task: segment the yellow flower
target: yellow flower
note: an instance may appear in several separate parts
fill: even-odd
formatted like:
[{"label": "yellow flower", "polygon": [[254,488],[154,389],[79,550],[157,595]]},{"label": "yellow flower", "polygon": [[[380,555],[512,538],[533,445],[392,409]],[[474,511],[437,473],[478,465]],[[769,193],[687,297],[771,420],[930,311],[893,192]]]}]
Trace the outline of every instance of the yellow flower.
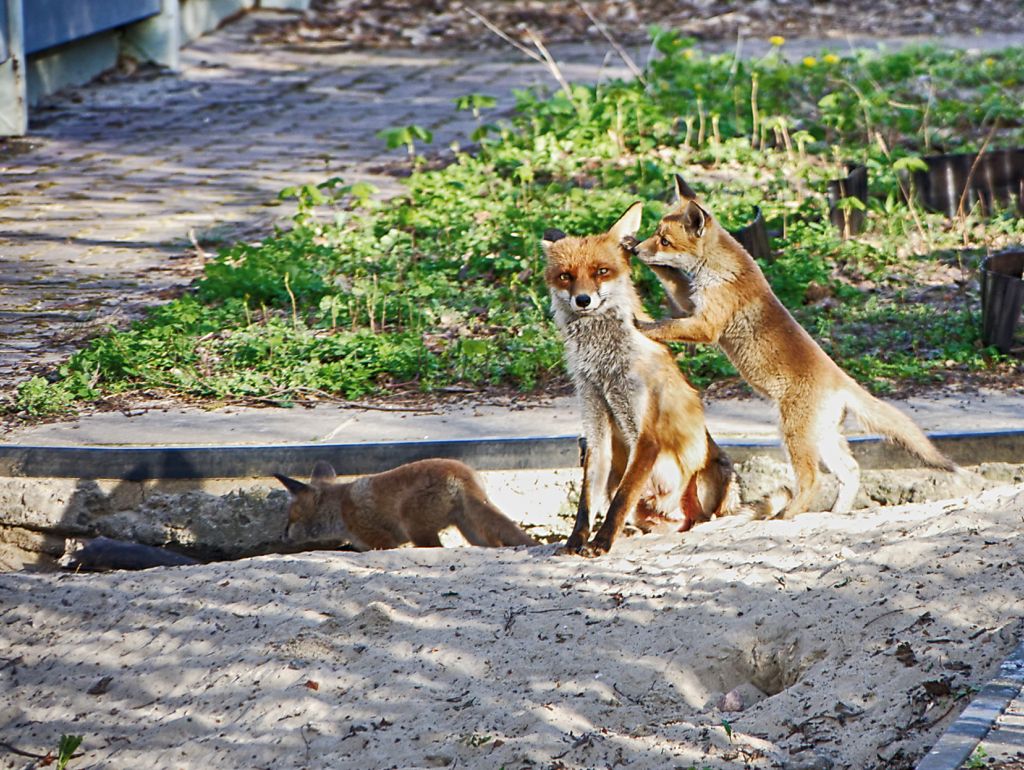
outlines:
[{"label": "yellow flower", "polygon": [[995,61],[992,57],[988,57],[983,61],[983,65],[986,67],[990,68],[994,66],[995,62]]},{"label": "yellow flower", "polygon": [[817,60],[813,56],[808,56],[803,58],[802,62],[805,67],[813,67],[817,64]]},{"label": "yellow flower", "polygon": [[688,48],[683,51],[683,58],[687,60],[693,59],[694,55],[694,51],[692,48]]},{"label": "yellow flower", "polygon": [[832,53],[828,53],[823,56],[823,61],[827,64],[832,65],[836,64],[841,60],[838,56]]},{"label": "yellow flower", "polygon": [[785,38],[782,36],[776,35],[769,38],[769,41],[772,46],[776,46],[781,47],[785,42]]}]

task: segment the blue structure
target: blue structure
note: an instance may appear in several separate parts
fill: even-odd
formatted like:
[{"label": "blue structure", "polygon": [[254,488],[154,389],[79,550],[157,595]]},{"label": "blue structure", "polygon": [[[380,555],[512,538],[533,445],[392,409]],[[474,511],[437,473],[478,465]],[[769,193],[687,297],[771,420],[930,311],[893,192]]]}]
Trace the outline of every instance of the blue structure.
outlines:
[{"label": "blue structure", "polygon": [[229,16],[256,7],[302,10],[309,7],[309,0],[0,0],[0,137],[21,135],[27,132],[29,109],[43,97],[67,86],[85,83],[116,65],[119,56],[126,54],[139,61],[153,62],[174,69],[178,67],[180,46],[216,27]]},{"label": "blue structure", "polygon": [[161,12],[161,0],[32,0],[23,7],[24,25],[24,53],[30,55],[101,32],[118,28],[156,15]]}]

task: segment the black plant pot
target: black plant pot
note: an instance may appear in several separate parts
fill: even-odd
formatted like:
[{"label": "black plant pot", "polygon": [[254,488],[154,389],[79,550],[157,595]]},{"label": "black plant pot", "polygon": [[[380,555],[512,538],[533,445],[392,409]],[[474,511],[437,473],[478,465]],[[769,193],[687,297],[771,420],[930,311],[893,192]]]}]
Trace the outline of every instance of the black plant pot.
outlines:
[{"label": "black plant pot", "polygon": [[929,170],[913,172],[914,187],[919,198],[925,206],[951,217],[957,217],[962,197],[964,201],[964,210],[970,212],[978,203],[985,215],[991,214],[996,205],[1015,207],[1018,212],[1024,213],[1024,151],[1019,148],[985,153],[978,159],[978,153],[943,155],[923,158]]},{"label": "black plant pot", "polygon": [[846,237],[860,233],[863,229],[866,211],[853,208],[844,208],[839,205],[840,200],[848,197],[857,199],[866,206],[868,198],[868,179],[867,168],[862,165],[847,165],[848,175],[844,178],[832,180],[827,183],[827,193],[830,209],[830,222]]},{"label": "black plant pot", "polygon": [[1020,318],[1024,299],[1024,248],[1017,250],[1009,250],[987,257],[982,261],[981,270],[982,337],[985,345],[993,345],[1003,354],[1009,353],[1012,348],[1015,328]]},{"label": "black plant pot", "polygon": [[766,228],[766,224],[760,207],[755,207],[754,216],[749,224],[731,233],[747,251],[752,257],[771,260],[772,256],[769,236]]}]

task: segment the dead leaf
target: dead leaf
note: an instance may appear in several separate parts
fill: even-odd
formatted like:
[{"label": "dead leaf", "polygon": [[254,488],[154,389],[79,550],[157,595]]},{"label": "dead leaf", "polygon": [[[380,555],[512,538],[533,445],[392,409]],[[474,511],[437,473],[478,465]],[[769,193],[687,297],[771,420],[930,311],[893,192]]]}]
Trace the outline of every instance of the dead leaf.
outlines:
[{"label": "dead leaf", "polygon": [[896,649],[895,657],[904,665],[908,667],[915,665],[918,661],[914,652],[909,643],[905,642],[901,642]]},{"label": "dead leaf", "polygon": [[86,691],[88,695],[98,696],[104,694],[108,691],[113,680],[113,676],[105,676],[100,679]]},{"label": "dead leaf", "polygon": [[950,695],[952,691],[950,685],[950,681],[943,677],[942,679],[930,680],[923,683],[923,687],[925,691],[930,697],[935,698],[944,697]]}]

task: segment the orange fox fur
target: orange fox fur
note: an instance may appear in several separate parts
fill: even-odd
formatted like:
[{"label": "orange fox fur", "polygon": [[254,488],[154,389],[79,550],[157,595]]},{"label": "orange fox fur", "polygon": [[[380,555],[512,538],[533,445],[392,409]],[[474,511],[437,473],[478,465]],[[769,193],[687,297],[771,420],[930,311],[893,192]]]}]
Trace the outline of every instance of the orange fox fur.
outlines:
[{"label": "orange fox fur", "polygon": [[[775,296],[756,262],[701,204],[681,176],[676,175],[677,206],[663,218],[652,236],[634,246],[634,254],[654,269],[679,308],[692,308],[692,316],[655,323],[639,322],[639,326],[652,340],[718,344],[750,386],[777,403],[782,437],[795,473],[797,489],[784,515],[791,516],[810,509],[818,493],[822,461],[839,479],[840,490],[831,510],[849,511],[859,488],[860,471],[839,428],[847,410],[852,411],[864,427],[897,442],[931,466],[958,471],[955,464],[939,452],[916,425],[900,411],[870,395],[838,367],[791,315]],[[670,276],[673,269],[685,272],[688,282]]]},{"label": "orange fox fur", "polygon": [[538,544],[491,503],[476,472],[461,462],[443,459],[427,459],[406,464],[385,472],[366,476],[347,483],[337,483],[334,468],[322,461],[316,464],[309,484],[278,474],[274,475],[292,494],[285,537],[288,542],[326,547],[348,543],[358,550],[390,549],[409,544],[422,547],[441,547],[439,531],[454,525],[472,545],[493,547]]},{"label": "orange fox fur", "polygon": [[[567,362],[582,410],[586,443],[583,484],[575,525],[564,550],[589,556],[608,552],[629,515],[640,508],[640,527],[660,519],[681,521],[682,529],[726,510],[739,499],[732,483],[732,465],[707,434],[699,395],[683,376],[667,347],[648,340],[633,324],[643,310],[630,276],[628,253],[622,242],[637,233],[643,204],[632,205],[606,234],[576,238],[551,230],[542,243],[548,260],[546,273],[555,319],[564,339]],[[607,510],[603,524],[589,544],[591,514]]]}]

